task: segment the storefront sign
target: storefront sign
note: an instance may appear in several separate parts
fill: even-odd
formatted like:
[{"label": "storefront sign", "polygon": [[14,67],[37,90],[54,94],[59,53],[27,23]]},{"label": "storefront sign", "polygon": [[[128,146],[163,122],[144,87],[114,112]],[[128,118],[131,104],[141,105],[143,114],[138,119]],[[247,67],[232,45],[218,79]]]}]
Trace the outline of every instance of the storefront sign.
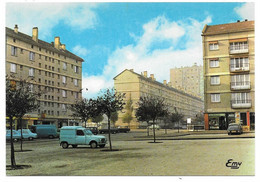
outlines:
[{"label": "storefront sign", "polygon": [[240,112],[235,112],[235,121],[236,123],[240,123]]}]

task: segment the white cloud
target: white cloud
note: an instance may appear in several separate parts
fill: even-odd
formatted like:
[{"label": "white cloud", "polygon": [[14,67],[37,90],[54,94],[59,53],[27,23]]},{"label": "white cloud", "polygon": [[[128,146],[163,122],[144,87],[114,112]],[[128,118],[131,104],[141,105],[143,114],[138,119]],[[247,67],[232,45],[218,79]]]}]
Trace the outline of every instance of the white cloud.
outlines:
[{"label": "white cloud", "polygon": [[200,22],[194,19],[188,19],[181,21],[170,21],[163,16],[160,16],[143,25],[144,32],[142,36],[138,37],[132,33],[128,34],[135,39],[134,44],[128,45],[123,47],[119,47],[109,56],[107,64],[104,68],[102,75],[93,77],[83,76],[83,87],[91,88],[91,95],[83,94],[86,98],[96,93],[101,89],[113,86],[113,78],[125,69],[132,69],[139,74],[144,71],[148,71],[148,74],[154,73],[157,81],[169,80],[170,74],[170,68],[185,66],[191,66],[196,62],[201,66],[203,62],[202,53],[202,43],[201,33],[204,25],[211,22],[211,18],[207,16],[204,21]]},{"label": "white cloud", "polygon": [[237,7],[234,9],[237,14],[243,19],[254,20],[255,18],[255,3],[253,2],[248,2],[244,4],[240,7]]},{"label": "white cloud", "polygon": [[77,55],[81,56],[85,56],[90,52],[88,50],[80,45],[75,45],[77,46],[73,47],[72,52]]},{"label": "white cloud", "polygon": [[93,10],[97,5],[93,3],[78,4],[76,3],[6,3],[6,26],[12,28],[13,28],[15,24],[18,24],[19,30],[22,32],[30,35],[32,32],[32,27],[38,27],[40,34],[39,33],[40,39],[45,39],[50,35],[51,31],[58,23],[62,21],[69,26],[76,28],[80,30],[91,28],[97,23],[97,16]]}]

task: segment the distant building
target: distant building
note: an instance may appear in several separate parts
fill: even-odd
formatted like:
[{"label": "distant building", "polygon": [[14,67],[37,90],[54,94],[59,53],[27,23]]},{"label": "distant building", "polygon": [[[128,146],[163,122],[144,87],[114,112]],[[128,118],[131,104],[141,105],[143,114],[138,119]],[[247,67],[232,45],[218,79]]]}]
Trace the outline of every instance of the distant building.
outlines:
[{"label": "distant building", "polygon": [[244,130],[254,129],[255,119],[255,40],[254,21],[246,21],[217,25],[211,25],[213,26],[206,25],[202,31],[203,49],[204,75],[204,90],[205,112],[205,129],[227,129],[229,123],[242,123]]},{"label": "distant building", "polygon": [[27,113],[24,117],[26,127],[35,124],[55,124],[60,127],[63,125],[77,125],[79,121],[75,121],[71,116],[71,112],[68,107],[76,101],[76,100],[81,98],[82,82],[82,65],[83,59],[66,50],[66,46],[60,42],[60,37],[55,37],[54,42],[50,43],[38,39],[38,28],[35,26],[32,30],[32,36],[22,33],[18,31],[18,26],[16,25],[13,30],[9,28],[6,28],[6,74],[9,80],[10,80],[14,83],[19,82],[20,79],[25,79],[30,82],[33,90],[41,90],[45,93],[39,98],[40,108],[36,111],[31,113]]},{"label": "distant building", "polygon": [[[157,96],[165,99],[166,102],[169,106],[169,111],[172,112],[176,110],[180,113],[184,114],[184,119],[190,118],[194,119],[198,113],[200,113],[203,109],[203,101],[199,98],[188,94],[180,90],[174,88],[167,83],[165,79],[163,83],[157,81],[152,73],[149,78],[147,75],[147,71],[145,71],[141,74],[136,73],[132,70],[127,69],[118,74],[114,79],[114,86],[117,91],[121,93],[126,93],[125,103],[131,97],[133,104],[133,116],[134,118],[130,125],[132,128],[136,128],[140,124],[136,120],[135,115],[135,111],[138,106],[137,104],[141,96]],[[119,121],[115,124],[120,125],[128,125],[122,122],[122,117],[124,113],[119,113]]]},{"label": "distant building", "polygon": [[170,69],[170,83],[174,88],[183,90],[185,92],[194,95],[203,99],[204,95],[203,80],[203,68],[202,66],[198,66],[196,63],[192,66],[188,67],[174,68]]}]

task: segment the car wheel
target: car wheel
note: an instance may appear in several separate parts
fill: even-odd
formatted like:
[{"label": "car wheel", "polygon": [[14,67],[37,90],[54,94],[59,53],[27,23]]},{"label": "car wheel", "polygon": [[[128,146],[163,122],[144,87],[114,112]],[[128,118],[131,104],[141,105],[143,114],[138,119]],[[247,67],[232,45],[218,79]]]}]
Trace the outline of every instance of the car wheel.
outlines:
[{"label": "car wheel", "polygon": [[29,137],[28,140],[33,140],[33,137]]},{"label": "car wheel", "polygon": [[91,148],[97,148],[97,143],[93,141],[93,142],[90,143]]},{"label": "car wheel", "polygon": [[18,139],[13,139],[14,142],[18,142]]},{"label": "car wheel", "polygon": [[55,137],[53,135],[49,135],[49,139],[53,139]]},{"label": "car wheel", "polygon": [[77,148],[77,145],[72,145],[73,148]]},{"label": "car wheel", "polygon": [[66,149],[67,147],[68,149],[68,145],[69,146],[67,142],[62,142],[64,143],[61,143],[62,148]]}]

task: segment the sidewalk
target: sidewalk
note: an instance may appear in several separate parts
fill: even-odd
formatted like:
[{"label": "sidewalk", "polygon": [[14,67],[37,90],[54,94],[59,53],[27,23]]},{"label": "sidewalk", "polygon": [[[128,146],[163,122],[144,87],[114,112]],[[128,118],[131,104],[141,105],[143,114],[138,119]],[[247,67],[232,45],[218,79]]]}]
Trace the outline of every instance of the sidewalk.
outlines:
[{"label": "sidewalk", "polygon": [[[165,134],[165,130],[163,129],[159,129],[161,130],[156,130],[156,140],[193,140],[212,139],[226,139],[245,138],[255,138],[255,133],[254,131],[244,132],[243,134],[239,135],[235,134],[231,135],[228,135],[226,130],[204,130],[198,131],[178,130],[171,130],[167,130],[167,134]],[[131,132],[141,132],[142,134],[143,135],[135,136],[132,138],[135,140],[149,140],[153,139],[153,132],[151,129],[149,132],[149,136],[147,136],[147,130],[140,130],[136,129],[138,130],[134,130]]]}]

